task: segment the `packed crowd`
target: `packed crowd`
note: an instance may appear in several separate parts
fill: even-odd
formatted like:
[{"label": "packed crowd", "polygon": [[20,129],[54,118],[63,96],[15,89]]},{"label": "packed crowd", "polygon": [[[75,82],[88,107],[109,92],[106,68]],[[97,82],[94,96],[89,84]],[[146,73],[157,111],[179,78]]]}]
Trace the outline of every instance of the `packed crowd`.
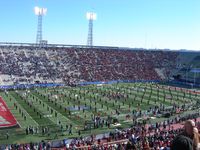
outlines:
[{"label": "packed crowd", "polygon": [[0,69],[2,82],[5,84],[8,83],[16,83],[55,82],[64,82],[68,84],[81,81],[100,81],[123,80],[159,80],[168,77],[172,69],[175,69],[175,62],[178,55],[178,52],[162,51],[156,51],[134,50],[102,49],[80,48],[44,48],[38,49],[34,47],[16,47],[0,46]]},{"label": "packed crowd", "polygon": [[[159,122],[152,124],[141,122],[137,122],[132,128],[120,130],[116,129],[112,132],[99,135],[93,135],[86,137],[82,137],[81,135],[77,138],[65,140],[57,141],[48,141],[46,142],[42,141],[38,143],[20,144],[5,145],[1,145],[1,149],[12,150],[14,149],[19,150],[29,149],[38,150],[48,150],[52,148],[56,148],[60,149],[62,148],[68,150],[78,149],[97,150],[110,150],[114,149],[121,150],[125,149],[132,150],[180,150],[176,148],[180,145],[181,140],[175,141],[179,135],[189,136],[185,132],[185,128],[181,128],[183,123],[188,124],[189,121],[190,126],[192,121],[192,127],[195,128],[195,133],[197,133],[200,128],[200,122],[199,113],[192,113],[194,114],[189,114],[175,118],[168,119],[168,121]],[[192,135],[192,139],[195,143],[192,142],[192,146],[196,147],[200,141],[196,141],[195,137],[193,137],[193,130],[190,129],[191,135]],[[197,149],[190,149],[195,150]],[[176,143],[179,142],[179,144]],[[185,150],[191,150],[187,149]]]},{"label": "packed crowd", "polygon": [[[196,126],[199,130],[200,128],[200,122],[197,121],[198,116],[199,118],[199,113],[195,113],[193,114],[189,114],[184,116],[180,116],[177,118],[169,119],[166,121],[158,122],[154,124],[148,124],[141,122],[139,122],[129,129],[121,130],[116,129],[114,132],[110,132],[109,135],[105,136],[105,135],[100,139],[96,138],[96,141],[94,136],[92,136],[88,138],[81,138],[72,140],[70,144],[66,146],[70,149],[83,147],[87,147],[89,150],[91,147],[98,149],[122,149],[120,148],[129,149],[136,149],[136,150],[140,149],[144,150],[149,149],[157,150],[170,149],[171,143],[176,135],[180,134],[180,133],[184,130],[179,127],[174,129],[174,128],[178,123],[180,126],[180,123],[187,122],[187,120],[192,119],[196,122]],[[118,141],[122,141],[123,142],[118,142]],[[107,144],[110,143],[112,144]]]}]

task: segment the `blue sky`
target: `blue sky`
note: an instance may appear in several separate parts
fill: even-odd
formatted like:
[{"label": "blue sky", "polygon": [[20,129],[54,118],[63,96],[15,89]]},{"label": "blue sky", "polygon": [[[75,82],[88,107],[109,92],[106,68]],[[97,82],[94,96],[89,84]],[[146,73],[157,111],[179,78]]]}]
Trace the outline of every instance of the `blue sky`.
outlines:
[{"label": "blue sky", "polygon": [[44,7],[48,9],[47,15],[44,17],[43,24],[43,39],[48,40],[48,43],[73,44],[87,44],[88,21],[86,19],[86,12],[93,11],[97,13],[97,19],[94,23],[94,45],[119,46],[123,47],[152,48],[186,49],[196,50],[200,50],[200,0],[0,0],[0,17],[1,21],[0,26],[0,42],[28,42],[32,43],[36,41],[37,22],[37,18],[34,14],[33,9],[35,6]]}]

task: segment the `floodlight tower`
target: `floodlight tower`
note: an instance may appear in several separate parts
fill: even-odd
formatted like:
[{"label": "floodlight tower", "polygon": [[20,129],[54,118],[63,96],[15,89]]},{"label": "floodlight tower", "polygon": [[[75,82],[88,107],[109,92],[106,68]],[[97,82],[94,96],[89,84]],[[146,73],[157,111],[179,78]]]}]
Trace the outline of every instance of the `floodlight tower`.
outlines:
[{"label": "floodlight tower", "polygon": [[89,27],[88,34],[87,45],[91,47],[93,46],[93,21],[97,19],[97,17],[96,13],[92,12],[87,12],[86,17],[88,21],[89,19]]},{"label": "floodlight tower", "polygon": [[40,44],[42,40],[42,24],[43,16],[46,15],[47,11],[47,8],[44,8],[34,7],[34,11],[36,16],[38,16],[38,22],[37,33],[36,40],[36,44]]}]

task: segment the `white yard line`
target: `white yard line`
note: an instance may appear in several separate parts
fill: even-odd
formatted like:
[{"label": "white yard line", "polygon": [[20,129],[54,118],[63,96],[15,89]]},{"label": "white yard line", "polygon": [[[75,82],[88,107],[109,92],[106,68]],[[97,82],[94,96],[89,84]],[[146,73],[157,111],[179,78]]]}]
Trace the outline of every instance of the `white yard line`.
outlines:
[{"label": "white yard line", "polygon": [[[66,117],[60,113],[46,103],[47,102],[42,101],[42,102],[50,107],[51,107],[51,109],[55,111],[56,112],[57,112],[57,115],[61,116],[56,118],[58,118],[62,117],[63,118],[66,120],[67,123],[67,121],[76,126],[78,125],[74,123]],[[54,123],[55,121],[51,119]],[[57,119],[56,121],[56,126],[57,124]],[[44,95],[44,94],[40,92],[40,93]],[[30,94],[34,96],[36,95]]]},{"label": "white yard line", "polygon": [[29,113],[17,102],[19,101],[16,101],[14,97],[10,94],[9,94],[15,101],[20,107],[22,110],[23,108],[23,110],[26,114],[27,115],[29,116],[34,123],[38,126],[40,125],[29,115]]}]

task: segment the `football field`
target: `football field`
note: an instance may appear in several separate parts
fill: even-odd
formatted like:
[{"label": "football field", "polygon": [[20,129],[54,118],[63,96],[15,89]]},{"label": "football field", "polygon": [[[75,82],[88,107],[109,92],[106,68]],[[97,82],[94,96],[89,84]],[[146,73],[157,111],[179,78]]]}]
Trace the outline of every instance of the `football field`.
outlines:
[{"label": "football field", "polygon": [[[185,110],[189,108],[193,109],[197,108],[200,100],[200,94],[198,91],[155,83],[120,83],[116,84],[90,85],[86,86],[70,87],[40,88],[17,90],[0,91],[0,95],[5,102],[17,121],[19,126],[7,129],[5,128],[0,129],[0,144],[13,143],[17,143],[34,142],[44,140],[49,140],[69,138],[103,133],[110,131],[116,128],[127,128],[132,126],[134,121],[139,121],[132,118],[145,118],[148,116],[153,116],[156,112],[153,111],[155,107],[169,109],[176,105],[179,106],[183,106]],[[163,120],[163,115],[158,118]]]}]

